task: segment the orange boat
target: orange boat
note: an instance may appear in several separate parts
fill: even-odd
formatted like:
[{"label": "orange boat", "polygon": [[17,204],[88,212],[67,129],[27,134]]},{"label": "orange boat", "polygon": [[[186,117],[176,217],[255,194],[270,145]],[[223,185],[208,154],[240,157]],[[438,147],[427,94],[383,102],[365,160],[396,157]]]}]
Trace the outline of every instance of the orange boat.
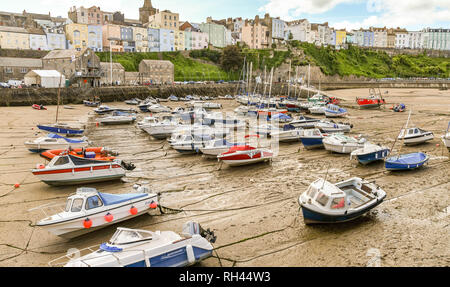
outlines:
[{"label": "orange boat", "polygon": [[50,150],[46,151],[40,154],[40,156],[50,161],[56,156],[58,156],[65,152],[66,152],[70,155],[83,158],[86,158],[98,161],[111,161],[115,160],[118,154],[106,149],[103,147],[92,147],[88,148],[68,149]]}]

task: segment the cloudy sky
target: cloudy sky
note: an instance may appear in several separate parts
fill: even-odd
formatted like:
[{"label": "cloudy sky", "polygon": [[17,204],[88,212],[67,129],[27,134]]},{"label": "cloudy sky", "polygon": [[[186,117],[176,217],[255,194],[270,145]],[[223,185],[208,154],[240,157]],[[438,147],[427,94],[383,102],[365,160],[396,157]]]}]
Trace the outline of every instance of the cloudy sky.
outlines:
[{"label": "cloudy sky", "polygon": [[[256,14],[263,15],[267,12],[274,16],[279,16],[285,20],[290,20],[306,18],[314,23],[326,22],[338,29],[345,28],[349,30],[361,27],[366,28],[371,26],[404,27],[410,30],[417,30],[427,27],[437,27],[450,28],[450,0],[152,0],[153,6],[161,10],[166,9],[179,13],[181,20],[189,20],[195,22],[205,21],[206,17],[211,16],[215,19],[222,19],[228,17],[236,17],[253,18]],[[125,13],[125,18],[138,19],[139,12],[138,8],[142,6],[143,0],[20,0],[10,1],[2,0],[0,10],[10,12],[21,12],[25,9],[30,12],[41,13],[51,12],[52,15],[67,17],[67,12],[72,5],[89,7],[95,5],[106,11],[113,12],[119,10]]]}]

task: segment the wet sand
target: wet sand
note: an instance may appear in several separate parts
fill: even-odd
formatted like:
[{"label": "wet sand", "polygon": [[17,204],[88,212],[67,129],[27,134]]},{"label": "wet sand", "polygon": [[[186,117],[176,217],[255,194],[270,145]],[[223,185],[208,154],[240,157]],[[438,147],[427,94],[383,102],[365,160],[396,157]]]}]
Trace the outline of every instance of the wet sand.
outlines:
[{"label": "wet sand", "polygon": [[[440,139],[450,120],[450,92],[428,89],[389,89],[385,97],[388,103],[386,109],[365,111],[355,108],[355,97],[368,95],[368,89],[330,91],[329,93],[343,99],[344,106],[350,106],[348,121],[354,124],[353,135],[364,134],[370,141],[391,147],[400,129],[408,119],[408,113],[394,113],[388,108],[393,103],[405,102],[408,109],[413,109],[412,122],[423,129],[434,132],[436,138],[427,144],[402,148],[402,152],[424,151],[432,157],[429,164],[420,170],[405,172],[386,172],[382,162],[366,166],[359,165],[347,155],[332,154],[324,150],[306,151],[300,143],[280,144],[280,153],[274,162],[234,168],[194,155],[180,155],[164,141],[154,140],[133,125],[109,126],[96,127],[92,108],[76,105],[74,110],[61,109],[61,122],[87,121],[88,135],[94,146],[106,146],[119,152],[122,159],[132,162],[138,167],[122,181],[90,184],[101,192],[120,193],[131,191],[133,183],[148,184],[153,191],[162,193],[161,204],[166,207],[185,210],[180,212],[166,210],[165,214],[154,216],[145,215],[69,241],[55,236],[33,225],[45,216],[40,210],[29,210],[35,207],[51,203],[64,203],[68,195],[74,193],[76,187],[49,187],[31,174],[30,169],[45,161],[36,154],[31,154],[24,148],[23,141],[37,137],[36,124],[54,122],[56,107],[51,105],[48,111],[37,111],[27,107],[0,107],[0,266],[46,266],[49,261],[64,255],[71,248],[82,249],[108,241],[118,226],[152,230],[172,230],[179,233],[185,221],[193,220],[214,231],[217,236],[215,257],[202,261],[199,266],[365,266],[379,255],[381,266],[450,266],[450,260],[450,169],[449,152],[444,148]],[[297,199],[317,177],[325,177],[328,168],[328,181],[335,182],[356,176],[377,182],[388,194],[385,202],[367,214],[351,222],[334,225],[305,226]],[[231,111],[239,105],[234,101],[221,100],[225,111]],[[125,107],[124,103],[112,103],[108,106]],[[181,103],[168,103],[171,107],[185,106]],[[14,189],[14,183],[21,183],[20,188]],[[138,121],[145,115],[140,112]]]}]

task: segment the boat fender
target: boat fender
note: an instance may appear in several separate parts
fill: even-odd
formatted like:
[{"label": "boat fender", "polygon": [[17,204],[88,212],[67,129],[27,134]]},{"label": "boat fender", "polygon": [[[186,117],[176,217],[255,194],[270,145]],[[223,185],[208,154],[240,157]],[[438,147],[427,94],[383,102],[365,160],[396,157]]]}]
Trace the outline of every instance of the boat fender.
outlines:
[{"label": "boat fender", "polygon": [[186,246],[186,250],[188,261],[191,264],[195,263],[195,257],[192,245],[188,245]]},{"label": "boat fender", "polygon": [[136,215],[138,213],[138,209],[136,207],[132,206],[130,209],[130,213],[133,215]]},{"label": "boat fender", "polygon": [[108,212],[104,217],[106,222],[112,222],[114,218],[113,215]]},{"label": "boat fender", "polygon": [[91,228],[93,223],[91,222],[93,221],[88,218],[86,218],[83,223],[84,228],[88,229]]},{"label": "boat fender", "polygon": [[155,209],[159,206],[158,205],[156,202],[152,201],[150,205],[149,205],[151,209]]}]

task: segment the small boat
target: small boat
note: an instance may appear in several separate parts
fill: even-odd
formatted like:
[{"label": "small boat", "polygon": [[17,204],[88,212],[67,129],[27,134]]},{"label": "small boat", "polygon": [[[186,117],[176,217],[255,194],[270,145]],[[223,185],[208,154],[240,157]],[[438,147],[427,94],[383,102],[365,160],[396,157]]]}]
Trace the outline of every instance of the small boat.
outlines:
[{"label": "small boat", "polygon": [[390,109],[394,111],[395,112],[404,112],[406,109],[406,105],[402,103],[394,105],[393,105]]},{"label": "small boat", "polygon": [[363,148],[359,149],[356,150],[352,152],[350,157],[351,161],[355,156],[359,162],[360,163],[364,165],[366,165],[375,161],[377,161],[384,160],[390,153],[390,149],[386,147],[371,143],[366,143]]},{"label": "small boat", "polygon": [[155,104],[148,106],[148,111],[152,113],[170,113],[172,111],[169,107],[158,104]]},{"label": "small boat", "polygon": [[74,106],[64,105],[63,108],[66,109],[71,109],[71,110],[76,108],[72,107]]},{"label": "small boat", "polygon": [[385,161],[385,168],[390,171],[401,170],[410,170],[419,168],[429,161],[429,156],[424,153],[418,152],[416,153],[404,154],[387,158]]},{"label": "small boat", "polygon": [[201,148],[205,145],[206,145],[208,141],[212,140],[212,138],[208,136],[205,138],[206,137],[197,136],[193,134],[185,133],[187,134],[182,134],[175,140],[170,142],[170,144],[172,148],[180,153],[187,154],[195,153],[199,153],[200,149]]},{"label": "small boat", "polygon": [[[107,243],[102,243],[97,251],[87,248],[91,253],[76,259],[70,260],[64,267],[183,267],[195,264],[211,256],[214,248],[211,244],[216,241],[216,237],[212,231],[203,229],[198,223],[192,222],[186,222],[183,227],[183,231],[181,235],[171,231],[159,231],[153,232],[145,230],[118,228],[116,232]],[[50,267],[63,259],[67,261],[68,257],[65,256],[49,262]]]},{"label": "small boat", "polygon": [[220,103],[206,102],[202,104],[202,107],[205,109],[221,109],[222,107],[222,105]]},{"label": "small boat", "polygon": [[150,193],[147,188],[136,186],[137,193],[111,194],[98,192],[97,189],[84,187],[77,189],[76,194],[69,196],[64,211],[41,220],[35,225],[50,232],[55,235],[68,239],[74,238],[100,229],[150,212],[151,210],[156,209],[159,203],[159,195]]},{"label": "small boat", "polygon": [[336,105],[330,104],[329,104],[325,110],[325,116],[329,118],[341,117],[345,117],[348,113],[347,110]]},{"label": "small boat", "polygon": [[55,123],[57,124],[45,125],[37,125],[37,127],[41,130],[51,133],[58,134],[62,134],[67,136],[74,135],[80,135],[84,133],[84,129],[83,128],[79,126],[66,124],[62,123]]},{"label": "small boat", "polygon": [[83,104],[86,106],[91,107],[97,107],[101,105],[101,102],[99,101],[93,101],[83,100]]},{"label": "small boat", "polygon": [[136,120],[136,116],[133,114],[126,113],[117,111],[114,111],[110,116],[106,116],[102,118],[99,119],[98,122],[105,125],[118,124],[128,124],[132,123]]},{"label": "small boat", "polygon": [[343,134],[331,134],[324,138],[323,139],[323,144],[326,150],[333,152],[345,154],[349,154],[354,151],[358,149],[363,148],[366,141],[366,138],[359,138],[347,136]]},{"label": "small boat", "polygon": [[271,137],[279,141],[280,142],[293,142],[300,141],[300,138],[303,134],[303,129],[301,128],[297,128],[292,125],[289,124],[284,126],[282,130],[273,131],[271,134]]},{"label": "small boat", "polygon": [[[149,110],[148,108],[152,105],[157,104],[157,101],[153,99],[147,99],[138,104],[138,107],[141,112],[149,112]],[[160,100],[161,102],[161,99]]]},{"label": "small boat", "polygon": [[118,111],[118,112],[131,113],[136,113],[136,110],[132,109],[111,108],[110,107],[105,105],[101,105],[101,106],[95,109],[94,110],[95,113],[101,115]]},{"label": "small boat", "polygon": [[327,108],[325,105],[313,105],[315,106],[311,107],[308,109],[311,114],[324,115]]},{"label": "small boat", "polygon": [[176,95],[171,95],[168,99],[171,101],[179,101],[178,97],[174,96]]},{"label": "small boat", "polygon": [[87,147],[89,144],[87,136],[77,140],[70,139],[56,134],[50,134],[39,138],[32,141],[28,141],[24,143],[24,144],[28,150],[34,153],[40,153],[47,150],[62,149],[68,149],[69,147],[74,148],[80,148]]},{"label": "small boat", "polygon": [[382,98],[381,93],[381,92],[376,93],[375,89],[370,89],[369,93],[371,94],[366,98],[358,98],[357,96],[356,101],[357,103],[361,109],[380,108],[381,106],[386,104],[386,100]]},{"label": "small boat", "polygon": [[353,125],[346,123],[336,123],[333,121],[322,120],[316,123],[315,124],[315,128],[319,128],[322,132],[327,133],[343,133],[350,132],[353,127]]},{"label": "small boat", "polygon": [[200,147],[199,151],[207,157],[212,157],[217,158],[218,155],[223,153],[229,150],[229,148],[233,146],[241,145],[243,144],[237,143],[231,143],[224,139],[218,139],[216,140],[212,140],[208,142],[202,147]]},{"label": "small boat", "polygon": [[179,123],[174,117],[170,116],[163,116],[160,121],[159,118],[156,123],[152,123],[143,125],[142,124],[141,129],[148,133],[148,134],[154,138],[159,140],[164,139],[171,136],[171,135],[180,125]]},{"label": "small boat", "polygon": [[47,110],[47,108],[45,106],[41,105],[34,104],[33,106],[32,104],[32,108],[38,110]]},{"label": "small boat", "polygon": [[150,116],[148,117],[143,117],[145,118],[141,121],[137,123],[137,127],[141,129],[147,125],[155,124],[159,121],[158,120],[156,117]]},{"label": "small boat", "polygon": [[355,177],[335,184],[333,184],[323,179],[319,179],[313,182],[306,191],[299,198],[299,205],[301,206],[305,224],[336,223],[341,223],[356,219],[382,203],[386,196],[386,192],[374,183],[369,182],[360,178]]},{"label": "small boat", "polygon": [[276,121],[280,123],[287,123],[292,122],[293,119],[288,115],[281,113],[280,114],[276,114],[272,116],[267,118],[268,121]]},{"label": "small boat", "polygon": [[39,155],[44,159],[51,161],[55,157],[60,155],[63,153],[67,153],[76,156],[82,156],[86,153],[90,155],[90,157],[98,161],[111,161],[115,160],[118,153],[103,147],[94,147],[80,148],[76,148],[68,147],[70,148],[46,150]]},{"label": "small boat", "polygon": [[450,152],[450,121],[446,132],[442,137],[442,140],[444,144]]},{"label": "small boat", "polygon": [[139,104],[141,101],[139,99],[135,98],[136,99],[127,100],[126,99],[125,104],[130,105],[139,105]]},{"label": "small boat", "polygon": [[271,117],[280,113],[286,114],[288,111],[286,109],[268,108],[266,109],[261,109],[257,110],[257,114],[261,117],[262,116],[267,116]]},{"label": "small boat", "polygon": [[38,165],[37,168],[32,170],[33,175],[39,177],[41,181],[49,185],[72,185],[106,181],[117,180],[125,176],[126,170],[134,170],[134,165],[126,163],[118,159],[110,160],[96,160],[96,152],[89,152],[79,155],[73,155],[67,151],[61,153],[53,158],[47,165]]},{"label": "small boat", "polygon": [[320,131],[320,129],[315,128],[317,129],[310,129],[304,130],[302,135],[300,136],[300,140],[305,148],[308,149],[322,148],[324,147],[323,142],[323,138],[325,138],[329,134],[325,134]]},{"label": "small boat", "polygon": [[400,134],[398,137],[399,140],[403,139],[405,145],[412,145],[421,144],[434,139],[434,134],[431,132],[422,130],[422,129],[415,127],[414,127],[406,129],[402,129]]},{"label": "small boat", "polygon": [[316,123],[320,122],[320,120],[318,119],[313,118],[304,116],[305,115],[300,115],[298,118],[290,123],[292,125],[295,127],[298,127],[306,129],[310,128],[314,128]]},{"label": "small boat", "polygon": [[231,147],[228,151],[217,156],[218,159],[228,165],[233,166],[240,166],[262,162],[272,160],[273,156],[274,156],[273,151],[265,148],[258,148],[252,147],[248,145],[240,145]]}]

